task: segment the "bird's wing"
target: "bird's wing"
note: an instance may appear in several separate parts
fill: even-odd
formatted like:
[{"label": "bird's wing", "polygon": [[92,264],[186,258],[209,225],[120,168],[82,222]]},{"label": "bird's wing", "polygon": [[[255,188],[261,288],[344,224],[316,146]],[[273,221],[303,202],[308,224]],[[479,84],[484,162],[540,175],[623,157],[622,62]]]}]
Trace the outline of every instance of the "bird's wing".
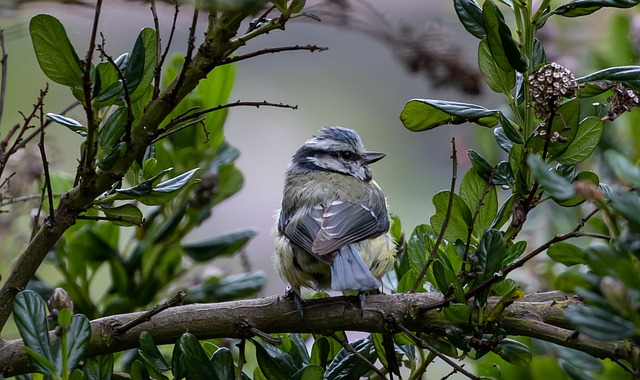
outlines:
[{"label": "bird's wing", "polygon": [[373,210],[365,204],[359,204],[341,201],[334,201],[327,206],[319,205],[307,210],[298,210],[298,212],[285,227],[283,232],[291,240],[315,256],[326,262],[333,261],[334,254],[340,247],[379,235],[389,228],[389,222],[385,206],[383,210]]}]

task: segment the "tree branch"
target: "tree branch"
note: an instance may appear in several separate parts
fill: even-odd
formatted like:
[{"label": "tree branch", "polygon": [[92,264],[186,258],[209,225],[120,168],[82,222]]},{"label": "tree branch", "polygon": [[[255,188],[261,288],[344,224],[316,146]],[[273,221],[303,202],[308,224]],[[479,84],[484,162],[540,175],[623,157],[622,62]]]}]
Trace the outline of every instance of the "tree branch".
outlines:
[{"label": "tree branch", "polygon": [[[122,326],[145,315],[145,312],[117,315],[91,321],[92,337],[85,356],[99,355],[123,351],[138,346],[138,335],[145,330],[151,333],[157,344],[174,344],[180,335],[188,331],[200,339],[210,339],[224,337],[242,339],[252,335],[251,328],[268,333],[281,333],[292,332],[325,334],[332,331],[362,331],[384,333],[396,333],[401,331],[389,331],[393,326],[385,323],[386,316],[392,316],[398,324],[410,331],[443,334],[445,329],[453,325],[441,311],[432,309],[432,305],[443,301],[442,293],[408,293],[389,295],[369,295],[362,316],[357,296],[305,300],[305,316],[301,319],[294,301],[275,296],[256,299],[209,304],[194,304],[174,307],[157,314],[149,321],[136,326],[121,335],[116,335],[114,326]],[[575,332],[563,315],[567,308],[582,304],[577,298],[560,292],[530,294],[508,306],[496,324],[508,334],[531,337],[582,351],[596,357],[627,361],[632,360],[639,347],[627,341],[600,341]],[[0,347],[0,363],[3,363],[2,375],[6,377],[27,373],[31,369],[21,340],[12,340]],[[491,297],[488,302],[488,310],[492,309],[501,297]],[[463,331],[472,333],[467,325],[457,325]],[[50,339],[58,339],[52,331]]]}]

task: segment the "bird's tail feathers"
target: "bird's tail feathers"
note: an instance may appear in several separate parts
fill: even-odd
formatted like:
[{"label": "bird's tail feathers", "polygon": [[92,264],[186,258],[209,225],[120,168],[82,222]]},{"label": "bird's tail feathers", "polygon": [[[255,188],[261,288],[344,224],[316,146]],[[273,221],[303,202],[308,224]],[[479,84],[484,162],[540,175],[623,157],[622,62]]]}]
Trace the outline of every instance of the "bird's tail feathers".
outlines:
[{"label": "bird's tail feathers", "polygon": [[363,260],[357,247],[353,244],[349,244],[340,248],[331,266],[331,289],[337,291],[350,290],[365,291],[375,289],[381,286],[380,281],[373,276],[370,270]]}]

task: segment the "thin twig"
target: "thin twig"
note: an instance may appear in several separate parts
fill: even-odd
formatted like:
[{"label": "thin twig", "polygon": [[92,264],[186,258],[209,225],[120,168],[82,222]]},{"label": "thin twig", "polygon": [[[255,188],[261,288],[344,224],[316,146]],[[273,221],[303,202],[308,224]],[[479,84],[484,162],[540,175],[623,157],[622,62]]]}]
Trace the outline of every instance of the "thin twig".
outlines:
[{"label": "thin twig", "polygon": [[101,221],[120,222],[129,223],[133,225],[140,226],[144,223],[140,222],[136,222],[122,217],[115,217],[97,216],[83,215],[79,215],[78,214],[77,219],[82,220]]},{"label": "thin twig", "polygon": [[244,379],[243,372],[243,367],[246,362],[245,355],[246,340],[245,339],[241,339],[239,343],[237,344],[238,350],[238,359],[237,364],[238,368],[236,374],[236,380],[240,380]]},{"label": "thin twig", "polygon": [[[17,149],[21,149],[25,147],[27,143],[40,134],[41,128],[45,128],[49,126],[53,121],[50,119],[46,119],[43,126],[38,128],[29,135],[20,141],[16,148]],[[61,111],[57,113],[60,115],[64,115],[73,109],[81,104],[78,100],[73,102]]]},{"label": "thin twig", "polygon": [[364,363],[372,370],[382,379],[386,378],[382,372],[370,361],[360,353],[355,350],[348,342],[340,337],[334,332],[328,332],[327,335],[333,338],[339,343],[349,352],[358,358]]},{"label": "thin twig", "polygon": [[156,99],[159,93],[159,87],[161,72],[161,41],[159,21],[156,7],[155,0],[150,0],[150,7],[152,14],[154,26],[156,37],[156,64],[154,68],[154,88],[153,92],[152,99]]},{"label": "thin twig", "polygon": [[43,123],[44,115],[43,108],[41,105],[40,110],[40,131],[41,129],[40,137],[39,148],[41,155],[43,167],[45,184],[44,182],[43,188],[45,188],[48,195],[49,213],[48,222],[48,226],[55,226],[54,208],[53,199],[53,194],[49,171],[49,167],[45,149],[44,140],[45,135]]},{"label": "thin twig", "polygon": [[[16,203],[23,202],[35,199],[39,199],[41,196],[41,194],[28,194],[30,195],[26,195],[12,198],[4,199],[0,202],[0,207]],[[55,198],[59,198],[61,194],[53,194],[54,199]],[[1,188],[3,186],[1,185],[0,185]]]},{"label": "thin twig", "polygon": [[113,331],[115,335],[120,335],[128,331],[134,327],[145,322],[150,320],[153,316],[171,307],[178,306],[182,304],[186,296],[186,292],[180,290],[176,295],[164,303],[156,306],[152,309],[122,326],[117,327]]},{"label": "thin twig", "polygon": [[231,56],[222,61],[220,65],[228,64],[252,58],[262,55],[282,52],[287,51],[305,50],[312,52],[321,51],[319,52],[328,50],[328,47],[324,47],[315,45],[296,45],[294,46],[288,46],[273,48],[267,48],[256,51],[249,53],[243,55]]},{"label": "thin twig", "polygon": [[587,221],[600,210],[597,207],[584,217],[580,219],[576,226],[566,233],[556,235],[545,243],[534,250],[517,261],[506,267],[498,274],[492,274],[482,282],[465,294],[465,298],[469,299],[488,287],[498,280],[504,278],[507,274],[516,269],[523,266],[527,262],[542,252],[546,250],[554,244],[573,238],[582,236],[585,234],[579,231],[585,226]]},{"label": "thin twig", "polygon": [[454,370],[463,374],[469,378],[475,380],[480,380],[480,378],[472,374],[464,369],[463,365],[459,365],[423,340],[414,334],[401,324],[397,324],[397,327],[403,332],[420,347],[427,350],[433,354],[453,368]]},{"label": "thin twig", "polygon": [[640,378],[640,373],[629,366],[621,360],[619,359],[613,359],[613,361],[617,364],[624,370],[633,376],[634,380]]},{"label": "thin twig", "polygon": [[1,60],[0,58],[1,72],[2,78],[0,86],[0,126],[2,120],[3,112],[5,101],[6,90],[7,76],[7,62],[8,56],[6,52],[5,46],[4,35],[4,30],[0,28],[0,47],[2,55]]},{"label": "thin twig", "polygon": [[203,125],[205,118],[200,118],[193,121],[187,123],[175,129],[157,136],[148,144],[153,144],[185,129],[197,124],[202,124],[206,132],[206,126]]},{"label": "thin twig", "polygon": [[283,108],[289,108],[297,111],[298,106],[280,103],[273,103],[265,101],[258,102],[242,101],[235,101],[237,102],[220,105],[199,111],[195,112],[189,112],[173,119],[164,127],[158,129],[157,134],[160,135],[167,132],[176,125],[182,122],[199,117],[204,114],[228,108],[242,106],[259,107],[263,106]]},{"label": "thin twig", "polygon": [[[159,60],[156,65],[154,73],[155,81],[154,86],[154,90],[152,100],[157,99],[160,91],[160,72],[170,48],[176,28],[177,18],[179,11],[179,6],[177,2],[175,2],[174,6],[175,8],[171,28],[166,47]],[[157,53],[160,54],[160,52]]]},{"label": "thin twig", "polygon": [[[195,33],[198,19],[199,11],[198,2],[196,1],[193,12],[191,25],[189,31],[187,51],[185,55],[184,63],[178,76],[176,86],[174,87],[174,91],[178,90],[182,85],[187,68],[191,62],[193,57],[193,52],[195,48]],[[173,94],[175,97],[175,92]]]},{"label": "thin twig", "polygon": [[455,193],[455,188],[457,176],[457,154],[455,142],[455,138],[452,138],[451,142],[452,146],[452,172],[450,192],[447,208],[441,229],[427,260],[427,261],[420,274],[413,285],[411,292],[416,292],[419,285],[423,280],[430,266],[435,259],[436,254],[443,239],[448,225],[453,206],[453,201]]}]

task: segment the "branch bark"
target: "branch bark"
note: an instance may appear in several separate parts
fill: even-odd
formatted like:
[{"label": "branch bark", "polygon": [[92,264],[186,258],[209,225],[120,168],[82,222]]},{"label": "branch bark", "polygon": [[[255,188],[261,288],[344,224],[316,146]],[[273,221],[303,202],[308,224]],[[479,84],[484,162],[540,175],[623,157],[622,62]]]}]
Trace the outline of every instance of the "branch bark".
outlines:
[{"label": "branch bark", "polygon": [[[114,329],[141,316],[142,312],[105,317],[91,321],[92,335],[85,357],[117,352],[137,347],[139,334],[144,330],[150,332],[158,345],[174,343],[182,333],[189,332],[201,339],[226,338],[246,338],[252,336],[251,330],[256,329],[266,333],[283,333],[292,332],[324,334],[337,331],[400,332],[399,325],[413,332],[423,332],[441,335],[451,324],[439,310],[433,310],[432,305],[444,299],[440,293],[405,293],[390,295],[372,295],[367,298],[366,308],[361,316],[358,297],[338,297],[305,300],[305,318],[300,318],[298,310],[293,301],[277,296],[256,299],[210,304],[194,304],[170,308],[154,316],[150,321],[142,323],[120,335],[114,334]],[[582,304],[577,297],[558,292],[550,292],[529,295],[507,307],[498,322],[500,328],[504,329],[507,335],[528,336],[579,350],[596,357],[617,360],[634,360],[638,353],[639,347],[628,342],[618,341],[600,341],[578,333],[570,327],[564,315],[566,308]],[[27,373],[32,369],[25,354],[22,340],[13,340],[0,347],[0,359],[2,375],[6,377]],[[493,308],[500,298],[496,297],[489,299],[488,309]],[[469,325],[458,325],[462,330],[469,331]],[[50,339],[55,340],[56,336],[51,332]]]}]

